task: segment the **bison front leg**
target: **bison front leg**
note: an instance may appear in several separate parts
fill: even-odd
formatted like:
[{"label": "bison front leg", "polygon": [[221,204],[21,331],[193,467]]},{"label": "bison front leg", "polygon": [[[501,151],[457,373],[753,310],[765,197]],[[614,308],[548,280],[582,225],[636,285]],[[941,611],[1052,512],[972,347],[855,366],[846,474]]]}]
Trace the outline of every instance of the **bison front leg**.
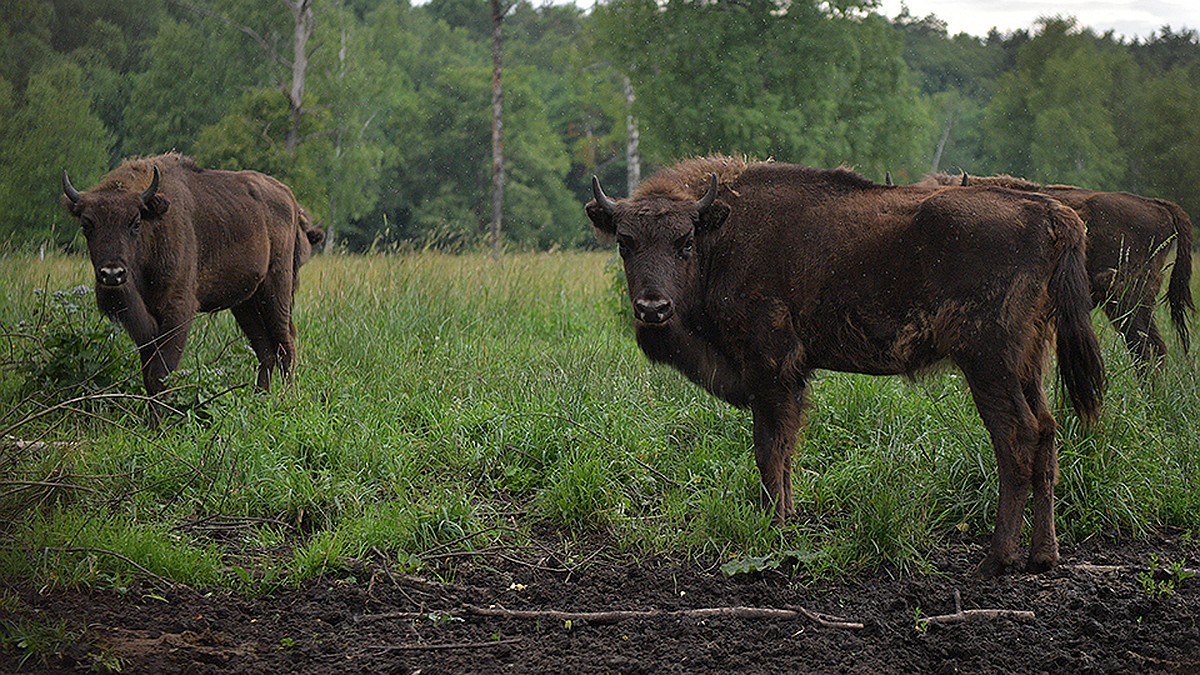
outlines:
[{"label": "bison front leg", "polygon": [[164,382],[167,376],[177,368],[181,360],[190,329],[191,317],[165,321],[162,325],[162,333],[152,343],[149,349],[142,350],[143,368],[143,375],[147,390],[153,396],[159,394],[165,387]]},{"label": "bison front leg", "polygon": [[[185,319],[165,320],[162,324],[160,335],[145,341],[138,340],[138,348],[141,361],[143,382],[148,396],[156,398],[166,389],[165,381],[168,375],[176,369],[180,362],[190,329],[191,317]],[[159,404],[151,402],[149,424],[153,427],[157,427],[160,421],[161,413]]]},{"label": "bison front leg", "polygon": [[756,401],[752,406],[754,451],[762,485],[761,502],[763,508],[773,512],[775,524],[780,524],[795,513],[792,489],[792,477],[791,464],[797,438],[802,425],[803,414],[802,395],[790,396],[786,394]]}]

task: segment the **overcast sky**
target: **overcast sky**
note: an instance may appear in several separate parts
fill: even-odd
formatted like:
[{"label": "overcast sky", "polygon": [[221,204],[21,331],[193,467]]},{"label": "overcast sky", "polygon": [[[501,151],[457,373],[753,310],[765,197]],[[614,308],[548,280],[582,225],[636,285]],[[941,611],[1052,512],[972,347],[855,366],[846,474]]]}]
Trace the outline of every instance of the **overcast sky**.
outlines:
[{"label": "overcast sky", "polygon": [[1031,29],[1039,17],[1060,15],[1075,17],[1080,25],[1088,27],[1101,34],[1110,30],[1125,38],[1144,37],[1168,24],[1176,32],[1186,29],[1200,30],[1200,0],[881,0],[880,13],[891,19],[900,13],[902,3],[906,5],[913,16],[919,17],[934,14],[946,22],[951,35],[963,32],[984,37],[993,26],[1003,33],[1019,29]]}]

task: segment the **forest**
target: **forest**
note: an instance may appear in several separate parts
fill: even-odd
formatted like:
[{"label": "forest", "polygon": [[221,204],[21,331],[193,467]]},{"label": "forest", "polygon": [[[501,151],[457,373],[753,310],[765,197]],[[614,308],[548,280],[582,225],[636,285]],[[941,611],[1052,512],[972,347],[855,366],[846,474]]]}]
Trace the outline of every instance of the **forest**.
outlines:
[{"label": "forest", "polygon": [[[929,170],[1007,173],[1035,180],[1166,197],[1200,214],[1200,38],[1194,28],[1166,26],[1146,39],[1095,33],[1070,17],[1054,16],[1013,34],[951,35],[937,16],[881,16],[869,0],[607,0],[590,9],[509,0],[501,10],[503,113],[503,244],[510,251],[589,246],[593,239],[582,210],[594,174],[618,197],[638,178],[679,157],[716,152],[823,166],[849,165],[874,180],[914,181]],[[80,249],[77,227],[60,204],[63,169],[82,190],[125,158],[179,150],[208,168],[256,168],[288,182],[340,250],[469,249],[485,242],[492,215],[492,147],[493,9],[487,0],[434,0],[415,6],[404,0],[7,0],[0,5],[0,250]]]}]

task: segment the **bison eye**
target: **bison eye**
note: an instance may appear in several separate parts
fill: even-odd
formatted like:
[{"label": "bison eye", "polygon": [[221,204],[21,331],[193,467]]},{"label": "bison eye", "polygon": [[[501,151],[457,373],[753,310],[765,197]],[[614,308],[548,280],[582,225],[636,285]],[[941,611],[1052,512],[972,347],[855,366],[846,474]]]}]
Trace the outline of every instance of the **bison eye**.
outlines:
[{"label": "bison eye", "polygon": [[142,221],[140,216],[135,216],[131,222],[130,221],[129,227],[133,235],[138,235]]},{"label": "bison eye", "polygon": [[94,229],[94,224],[90,218],[81,218],[80,223],[82,231],[85,237],[90,237]]},{"label": "bison eye", "polygon": [[689,235],[677,242],[677,255],[682,260],[687,260],[694,254],[694,235]]},{"label": "bison eye", "polygon": [[632,240],[626,237],[622,237],[618,239],[618,249],[619,253],[622,258],[627,258],[633,250],[633,244]]}]

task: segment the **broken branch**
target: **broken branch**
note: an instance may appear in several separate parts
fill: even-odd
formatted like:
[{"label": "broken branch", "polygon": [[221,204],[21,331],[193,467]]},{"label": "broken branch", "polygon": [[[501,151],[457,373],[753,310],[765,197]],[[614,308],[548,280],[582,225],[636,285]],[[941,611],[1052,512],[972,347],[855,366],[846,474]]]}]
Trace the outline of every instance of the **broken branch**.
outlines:
[{"label": "broken branch", "polygon": [[[590,612],[574,612],[554,610],[512,610],[500,607],[483,607],[467,605],[460,610],[466,615],[531,620],[546,620],[580,622],[595,624],[610,624],[631,620],[665,618],[690,618],[694,619],[721,618],[794,620],[800,618],[806,618],[826,627],[854,630],[862,629],[864,624],[837,617],[812,611],[801,607],[771,608],[738,606],[671,610],[617,610]],[[411,620],[428,617],[431,613],[396,612],[383,614],[361,615],[355,621],[390,620]]]}]

